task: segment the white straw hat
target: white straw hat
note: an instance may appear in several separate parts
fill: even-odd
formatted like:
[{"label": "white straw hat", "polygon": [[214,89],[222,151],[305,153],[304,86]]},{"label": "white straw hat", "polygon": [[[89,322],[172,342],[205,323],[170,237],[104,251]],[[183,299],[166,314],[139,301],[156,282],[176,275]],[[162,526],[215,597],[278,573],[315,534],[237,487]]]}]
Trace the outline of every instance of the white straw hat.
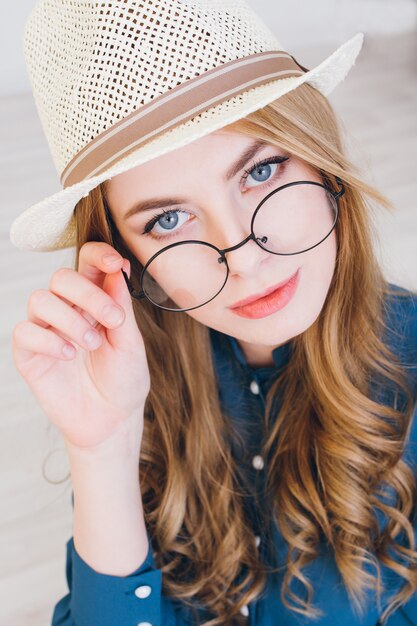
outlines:
[{"label": "white straw hat", "polygon": [[327,96],[343,79],[354,64],[363,42],[363,33],[357,33],[315,68],[308,70],[299,64],[283,47],[266,25],[244,0],[103,0],[96,2],[81,0],[39,0],[28,16],[24,31],[24,54],[37,109],[63,189],[27,209],[13,221],[10,231],[10,241],[22,250],[50,251],[75,246],[74,208],[77,202],[103,181],[223,127],[266,105],[306,81]]}]

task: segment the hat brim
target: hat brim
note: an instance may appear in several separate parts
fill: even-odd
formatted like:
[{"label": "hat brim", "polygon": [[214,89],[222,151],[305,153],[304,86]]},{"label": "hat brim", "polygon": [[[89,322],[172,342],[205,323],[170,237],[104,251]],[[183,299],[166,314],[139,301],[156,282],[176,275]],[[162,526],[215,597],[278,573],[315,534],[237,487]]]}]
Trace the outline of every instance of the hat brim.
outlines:
[{"label": "hat brim", "polygon": [[176,127],[139,148],[100,174],[66,188],[33,205],[18,216],[12,223],[9,234],[11,243],[22,250],[41,251],[52,251],[75,246],[76,233],[74,215],[74,209],[78,201],[102,182],[139,165],[182,146],[232,123],[261,108],[305,82],[310,84],[326,96],[344,79],[355,62],[363,43],[364,34],[360,32],[347,41],[316,67],[300,76],[274,80],[269,83],[251,89],[205,111],[191,120]]}]

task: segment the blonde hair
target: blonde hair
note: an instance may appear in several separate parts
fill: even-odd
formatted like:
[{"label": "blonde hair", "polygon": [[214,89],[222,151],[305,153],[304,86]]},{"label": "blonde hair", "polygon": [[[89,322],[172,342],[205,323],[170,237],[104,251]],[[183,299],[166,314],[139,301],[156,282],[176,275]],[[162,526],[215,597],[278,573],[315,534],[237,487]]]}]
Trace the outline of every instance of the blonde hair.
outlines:
[{"label": "blonde hair", "polygon": [[[405,585],[384,612],[383,620],[417,590],[417,554],[409,516],[416,498],[416,486],[412,471],[402,458],[415,402],[402,365],[382,340],[386,296],[392,293],[372,251],[371,201],[391,211],[393,206],[378,191],[361,180],[354,165],[344,156],[336,116],[326,97],[306,83],[227,128],[275,143],[319,170],[337,190],[334,176],[340,176],[347,190],[340,201],[340,214],[336,229],[338,249],[335,271],[321,315],[305,332],[294,338],[291,360],[274,381],[267,396],[265,419],[268,436],[260,453],[271,460],[265,468],[270,510],[288,547],[282,588],[277,590],[287,608],[313,618],[323,613],[312,605],[315,589],[301,569],[318,556],[319,542],[325,540],[333,555],[356,612],[363,613],[366,588],[382,592],[379,561],[405,579]],[[210,611],[205,626],[244,623],[240,608],[261,594],[270,570],[260,560],[252,529],[244,510],[241,471],[232,455],[230,418],[221,411],[207,328],[186,314],[175,314],[156,308],[149,301],[133,301],[135,316],[145,342],[151,377],[151,389],[147,399],[139,468],[146,523],[152,537],[155,559],[163,574],[163,593],[187,604],[191,608],[199,606]],[[119,234],[107,206],[104,182],[79,201],[75,210],[77,227],[76,270],[80,248],[88,241],[106,241],[131,261],[132,281],[138,283],[142,268]],[[385,391],[392,383],[405,400],[403,407],[386,405],[371,398],[371,378]],[[395,504],[381,502],[382,486],[394,489],[397,497]],[[293,577],[307,589],[307,601],[289,589]],[[388,517],[385,529],[381,532],[372,508],[377,507]],[[277,416],[274,412],[274,397],[283,397]],[[409,547],[395,541],[403,530]],[[390,552],[410,560],[406,568]],[[376,577],[365,570],[370,565],[376,567]]]}]

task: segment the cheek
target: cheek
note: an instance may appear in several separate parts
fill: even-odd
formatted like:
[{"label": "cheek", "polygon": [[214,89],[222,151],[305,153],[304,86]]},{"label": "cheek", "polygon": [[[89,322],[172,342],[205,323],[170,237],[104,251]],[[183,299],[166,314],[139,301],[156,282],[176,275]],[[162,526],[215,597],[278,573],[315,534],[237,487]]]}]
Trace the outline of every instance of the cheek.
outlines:
[{"label": "cheek", "polygon": [[316,248],[303,255],[301,279],[299,285],[296,296],[292,303],[291,314],[299,332],[301,332],[307,328],[317,319],[324,305],[332,280],[335,268],[337,253],[337,240],[334,230],[329,237]]},{"label": "cheek", "polygon": [[311,276],[311,281],[320,293],[327,292],[329,288],[334,272],[337,254],[337,238],[334,230],[327,239],[310,252],[312,252],[311,260],[304,263],[306,270]]}]

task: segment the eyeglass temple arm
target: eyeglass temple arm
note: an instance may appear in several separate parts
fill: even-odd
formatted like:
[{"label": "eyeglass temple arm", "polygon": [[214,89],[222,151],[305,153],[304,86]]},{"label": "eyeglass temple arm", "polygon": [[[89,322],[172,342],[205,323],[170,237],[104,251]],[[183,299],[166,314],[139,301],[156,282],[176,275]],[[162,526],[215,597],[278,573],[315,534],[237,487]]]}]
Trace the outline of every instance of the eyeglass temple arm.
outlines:
[{"label": "eyeglass temple arm", "polygon": [[146,298],[144,291],[140,291],[140,292],[137,291],[130,285],[128,277],[125,271],[123,269],[121,270],[123,275],[129,291],[132,297],[133,297],[139,300],[140,299]]},{"label": "eyeglass temple arm", "polygon": [[341,187],[342,188],[338,193],[334,194],[335,199],[342,197],[346,190],[340,177],[336,176],[335,179],[336,181]]}]

